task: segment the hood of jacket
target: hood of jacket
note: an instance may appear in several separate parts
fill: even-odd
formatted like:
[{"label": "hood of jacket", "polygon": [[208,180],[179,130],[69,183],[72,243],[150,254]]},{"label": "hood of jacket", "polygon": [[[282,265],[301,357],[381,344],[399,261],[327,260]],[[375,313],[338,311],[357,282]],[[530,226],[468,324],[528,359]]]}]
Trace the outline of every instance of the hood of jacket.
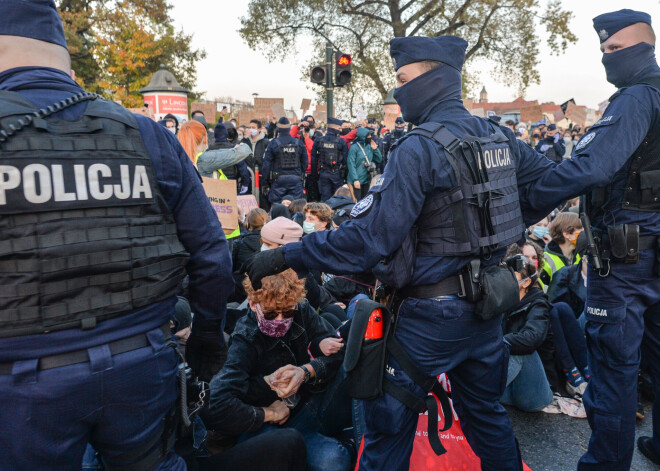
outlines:
[{"label": "hood of jacket", "polygon": [[533,305],[541,303],[550,304],[545,293],[541,289],[535,288],[531,288],[527,293],[520,301],[516,307],[510,311],[510,313],[505,316],[508,319],[512,318],[525,312],[529,310]]},{"label": "hood of jacket", "polygon": [[365,143],[366,138],[369,134],[370,133],[370,129],[366,128],[359,128],[357,131],[357,135],[356,140],[360,143],[364,145]]}]

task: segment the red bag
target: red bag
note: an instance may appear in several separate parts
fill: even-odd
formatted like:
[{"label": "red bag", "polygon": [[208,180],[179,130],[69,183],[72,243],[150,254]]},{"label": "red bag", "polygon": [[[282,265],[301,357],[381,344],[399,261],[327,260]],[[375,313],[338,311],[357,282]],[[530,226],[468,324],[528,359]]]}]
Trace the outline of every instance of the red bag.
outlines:
[{"label": "red bag", "polygon": [[[412,451],[409,470],[414,471],[481,471],[480,459],[473,452],[462,431],[458,417],[452,406],[454,417],[453,426],[447,431],[439,433],[442,444],[448,452],[438,457],[432,450],[426,435],[428,416],[427,412],[420,414]],[[447,378],[443,373],[438,379],[446,391],[450,393],[451,389]],[[444,420],[442,413],[442,408],[438,406],[439,416],[439,426],[443,426]],[[531,471],[530,467],[523,463],[523,471]],[[360,456],[364,445],[362,441],[359,452]],[[359,458],[356,467],[356,471],[359,467]]]}]

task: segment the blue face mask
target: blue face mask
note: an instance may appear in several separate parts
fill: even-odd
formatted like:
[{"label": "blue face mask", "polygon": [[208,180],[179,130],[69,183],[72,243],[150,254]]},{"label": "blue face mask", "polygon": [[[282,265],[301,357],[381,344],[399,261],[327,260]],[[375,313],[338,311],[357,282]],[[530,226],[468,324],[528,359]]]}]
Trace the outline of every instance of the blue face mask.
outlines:
[{"label": "blue face mask", "polygon": [[309,234],[314,232],[316,231],[315,224],[310,222],[303,222],[303,231],[305,234]]},{"label": "blue face mask", "polygon": [[646,42],[642,42],[635,45],[613,52],[603,54],[602,62],[605,68],[607,81],[620,88],[634,84],[638,80],[648,76],[657,74],[660,70],[657,64],[654,51],[654,46]]},{"label": "blue face mask", "polygon": [[452,100],[461,100],[461,75],[458,70],[446,64],[443,64],[430,70],[394,90],[394,98],[400,106],[403,119],[415,125],[425,122],[432,110],[441,102]]},{"label": "blue face mask", "polygon": [[533,234],[538,238],[541,239],[545,236],[549,234],[549,230],[547,227],[539,226],[535,226],[533,230]]}]

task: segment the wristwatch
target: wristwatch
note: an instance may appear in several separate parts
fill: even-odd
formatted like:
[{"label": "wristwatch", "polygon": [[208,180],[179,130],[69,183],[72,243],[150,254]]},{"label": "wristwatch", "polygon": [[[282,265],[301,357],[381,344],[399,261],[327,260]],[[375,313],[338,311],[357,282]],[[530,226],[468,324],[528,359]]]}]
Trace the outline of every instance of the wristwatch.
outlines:
[{"label": "wristwatch", "polygon": [[303,383],[307,383],[310,379],[311,375],[309,370],[307,369],[305,365],[303,365],[298,368],[301,368],[303,370],[304,374]]}]

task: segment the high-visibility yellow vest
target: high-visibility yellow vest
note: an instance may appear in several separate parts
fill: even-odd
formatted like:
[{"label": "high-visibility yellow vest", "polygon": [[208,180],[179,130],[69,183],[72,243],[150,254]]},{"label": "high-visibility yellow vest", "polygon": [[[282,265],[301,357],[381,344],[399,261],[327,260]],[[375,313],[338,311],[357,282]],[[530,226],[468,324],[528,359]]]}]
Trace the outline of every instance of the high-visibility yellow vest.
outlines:
[{"label": "high-visibility yellow vest", "polygon": [[[562,259],[558,255],[547,252],[544,252],[544,258],[545,262],[543,266],[543,269],[547,274],[550,280],[551,280],[554,273],[565,266],[565,264]],[[580,254],[577,254],[573,264],[578,264],[581,260]]]}]

